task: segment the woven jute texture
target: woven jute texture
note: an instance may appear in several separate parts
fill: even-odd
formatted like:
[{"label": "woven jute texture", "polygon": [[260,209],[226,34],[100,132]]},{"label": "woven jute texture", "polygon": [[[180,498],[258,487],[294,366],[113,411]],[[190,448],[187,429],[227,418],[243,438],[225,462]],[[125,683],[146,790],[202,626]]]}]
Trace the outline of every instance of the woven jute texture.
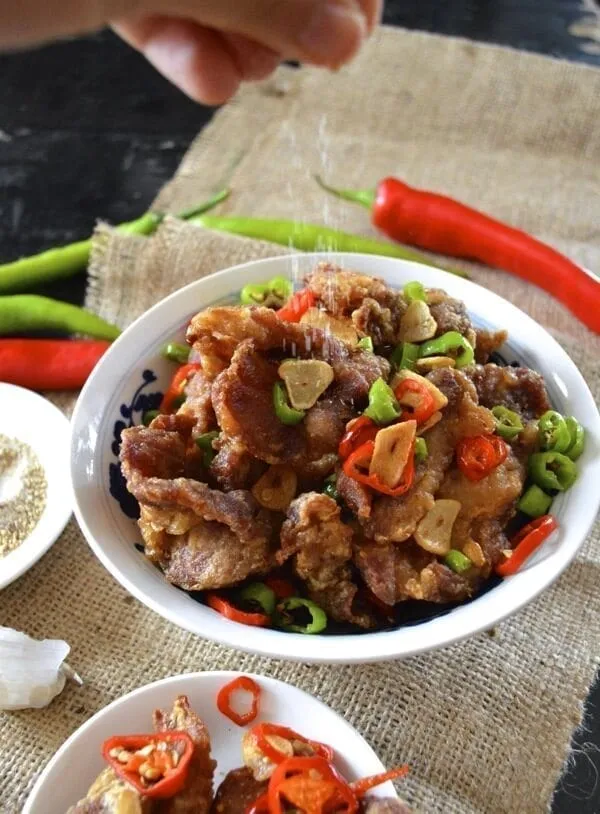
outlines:
[{"label": "woven jute texture", "polygon": [[[284,663],[237,653],[178,630],[130,598],[95,559],[73,521],[49,554],[28,574],[0,594],[0,622],[39,637],[62,637],[73,646],[69,661],[86,680],[82,689],[71,685],[45,710],[0,715],[0,812],[17,814],[39,770],[70,733],[103,705],[143,683],[172,674],[201,669],[239,669],[267,674],[294,683],[324,700],[359,729],[387,765],[408,761],[413,769],[401,792],[420,812],[447,814],[537,814],[547,809],[598,662],[600,647],[600,529],[597,525],[572,567],[540,598],[498,629],[442,651],[402,662],[370,666],[319,667]],[[178,174],[159,197],[156,207],[174,210],[198,202],[228,174],[236,193],[221,211],[243,214],[303,218],[369,234],[366,213],[325,198],[311,180],[311,172],[322,171],[332,182],[367,186],[385,174],[395,173],[414,183],[451,193],[545,238],[590,268],[600,268],[597,228],[600,155],[600,73],[528,55],[439,38],[382,29],[353,66],[334,77],[310,70],[281,70],[273,82],[245,89],[193,145]],[[168,218],[153,239],[128,238],[101,227],[96,236],[88,306],[123,326],[168,293],[195,279],[239,262],[282,253],[282,248],[213,233]],[[472,267],[473,277],[517,303],[558,335],[600,400],[599,343],[539,290],[499,273]],[[72,399],[56,397],[67,412]]]}]

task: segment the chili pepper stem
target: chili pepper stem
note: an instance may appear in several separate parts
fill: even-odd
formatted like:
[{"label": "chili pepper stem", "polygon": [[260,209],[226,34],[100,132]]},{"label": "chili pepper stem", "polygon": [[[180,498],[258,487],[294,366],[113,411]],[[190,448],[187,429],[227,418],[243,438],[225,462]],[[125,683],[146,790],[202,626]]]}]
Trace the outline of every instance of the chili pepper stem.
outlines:
[{"label": "chili pepper stem", "polygon": [[341,199],[359,204],[370,210],[374,205],[376,198],[376,190],[372,189],[354,190],[336,188],[329,185],[324,181],[320,175],[316,174],[314,177],[318,185],[325,191]]}]

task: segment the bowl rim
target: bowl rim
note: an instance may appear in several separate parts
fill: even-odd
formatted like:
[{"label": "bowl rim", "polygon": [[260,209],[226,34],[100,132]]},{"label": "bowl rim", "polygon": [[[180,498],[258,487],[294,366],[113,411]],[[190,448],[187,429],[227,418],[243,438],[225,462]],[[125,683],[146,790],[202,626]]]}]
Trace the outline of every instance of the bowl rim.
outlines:
[{"label": "bowl rim", "polygon": [[[274,658],[307,663],[371,663],[404,658],[448,646],[487,630],[513,615],[536,598],[559,577],[574,558],[585,541],[600,507],[600,491],[592,488],[600,477],[600,415],[588,386],[574,363],[560,345],[542,326],[507,300],[475,283],[424,264],[365,254],[316,252],[282,255],[241,263],[199,279],[168,295],[137,318],[111,346],[82,390],[72,417],[71,470],[76,518],[88,543],[102,564],[125,589],[148,607],[177,626],[202,637],[243,651]],[[453,609],[450,613],[419,624],[370,633],[314,637],[256,628],[248,636],[248,628],[225,620],[203,605],[197,604],[198,614],[183,613],[155,599],[128,574],[116,566],[97,538],[82,507],[77,479],[77,432],[89,395],[109,369],[120,350],[146,321],[150,321],[171,304],[214,283],[242,272],[251,273],[264,266],[294,264],[294,258],[301,258],[302,264],[312,265],[319,261],[334,262],[346,268],[359,264],[378,266],[372,276],[384,276],[383,271],[415,269],[415,276],[425,271],[446,283],[451,295],[472,300],[483,293],[487,301],[486,310],[497,307],[518,322],[518,332],[530,335],[524,344],[543,347],[545,357],[551,357],[557,384],[584,408],[588,445],[581,461],[586,461],[585,473],[569,495],[566,508],[571,518],[577,518],[577,532],[566,528],[566,538],[553,553],[468,603]],[[472,314],[479,316],[477,310],[467,307]],[[592,452],[590,440],[597,448]]]}]

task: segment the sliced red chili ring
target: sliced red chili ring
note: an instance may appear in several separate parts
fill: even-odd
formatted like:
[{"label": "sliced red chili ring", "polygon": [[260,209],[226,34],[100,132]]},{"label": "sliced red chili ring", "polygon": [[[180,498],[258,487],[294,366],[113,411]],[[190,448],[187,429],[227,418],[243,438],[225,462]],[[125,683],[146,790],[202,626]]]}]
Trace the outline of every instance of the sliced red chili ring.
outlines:
[{"label": "sliced red chili ring", "polygon": [[[294,790],[300,795],[307,791],[307,783],[302,789],[301,778],[309,777],[318,782],[313,785],[314,800],[316,796],[316,804],[306,810],[306,814],[324,814],[328,810],[344,811],[344,814],[354,814],[358,809],[358,804],[355,793],[325,758],[317,757],[292,757],[286,759],[278,765],[270,778],[268,792],[269,809],[272,814],[282,814],[281,797],[285,792],[287,781],[291,778],[300,777]],[[330,800],[333,808],[325,808]],[[345,809],[340,810],[339,805],[344,805]]]},{"label": "sliced red chili ring", "polygon": [[[426,385],[419,381],[408,378],[402,380],[394,389],[394,393],[399,403],[404,409],[399,417],[401,421],[413,419],[419,424],[425,423],[436,411],[435,401],[431,392]],[[419,397],[416,401],[410,397],[414,395]]]},{"label": "sliced red chili ring", "polygon": [[272,622],[268,615],[259,613],[248,613],[237,608],[226,599],[217,593],[210,592],[205,595],[206,602],[208,606],[222,615],[226,618],[239,623],[251,626],[258,626],[262,627],[267,626]]},{"label": "sliced red chili ring", "polygon": [[200,363],[189,363],[181,366],[175,374],[164,396],[160,406],[160,413],[171,413],[174,409],[176,399],[180,396],[191,373],[201,369]]},{"label": "sliced red chili ring", "polygon": [[264,584],[272,590],[278,599],[283,599],[288,598],[297,594],[297,590],[291,582],[285,579],[268,576],[264,580]]},{"label": "sliced red chili ring", "polygon": [[297,741],[308,744],[317,755],[331,762],[334,757],[334,752],[328,745],[313,741],[306,738],[288,727],[271,723],[261,723],[254,727],[251,732],[256,741],[257,748],[271,761],[278,764],[289,757],[275,747],[267,740],[267,736],[277,736],[290,741]]},{"label": "sliced red chili ring", "polygon": [[346,431],[339,445],[338,452],[339,456],[343,461],[347,458],[358,448],[368,441],[374,440],[379,428],[368,416],[363,415],[347,423]]},{"label": "sliced red chili ring", "polygon": [[[259,685],[251,678],[247,676],[239,676],[221,688],[217,696],[217,706],[219,711],[239,726],[243,726],[255,720],[258,714],[261,690]],[[251,708],[245,713],[239,713],[234,710],[231,704],[231,696],[238,691],[243,691],[252,695]]]},{"label": "sliced red chili ring", "polygon": [[400,482],[394,487],[389,487],[385,484],[375,475],[369,474],[368,469],[375,447],[375,441],[367,441],[355,450],[346,460],[343,465],[343,471],[349,477],[383,494],[391,496],[399,496],[407,492],[411,487],[414,481],[415,468],[414,455],[414,446],[403,472]]},{"label": "sliced red chili ring", "polygon": [[[172,730],[156,733],[137,735],[117,735],[106,740],[102,746],[102,756],[117,775],[130,784],[144,797],[162,799],[172,797],[184,788],[187,778],[190,762],[194,752],[194,742],[186,731]],[[149,782],[145,775],[140,773],[146,763],[150,769],[156,770],[161,774]],[[136,754],[143,748],[153,746],[152,751],[145,755]],[[162,743],[170,745],[169,751],[157,748]],[[171,749],[177,753],[177,764],[171,756]],[[123,752],[129,755],[129,760],[123,760]]]},{"label": "sliced red chili ring", "polygon": [[496,566],[496,574],[505,577],[515,574],[523,564],[551,534],[558,526],[558,522],[553,515],[545,515],[532,521],[517,533],[511,542],[513,549],[511,556]]},{"label": "sliced red chili ring", "polygon": [[295,292],[286,304],[276,312],[278,317],[283,320],[290,322],[299,322],[304,313],[314,306],[316,299],[312,291],[308,289],[304,289]]},{"label": "sliced red chili ring", "polygon": [[478,481],[484,478],[506,459],[509,447],[502,439],[495,435],[481,435],[462,439],[457,446],[456,451],[457,463],[461,472],[471,481]]}]

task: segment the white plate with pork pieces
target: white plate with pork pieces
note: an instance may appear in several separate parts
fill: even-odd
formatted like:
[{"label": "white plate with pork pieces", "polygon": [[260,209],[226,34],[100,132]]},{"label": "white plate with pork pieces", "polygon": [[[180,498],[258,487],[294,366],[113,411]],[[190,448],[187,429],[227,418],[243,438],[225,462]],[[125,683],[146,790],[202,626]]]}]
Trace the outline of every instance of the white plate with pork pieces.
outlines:
[{"label": "white plate with pork pieces", "polygon": [[600,420],[591,393],[572,361],[545,329],[500,297],[466,280],[423,265],[363,255],[304,255],[251,262],[196,282],[159,303],[124,332],[98,366],[82,393],[73,419],[72,472],[78,520],[91,547],[110,572],[137,598],[181,628],[244,650],[307,662],[358,662],[400,658],[447,645],[493,626],[522,607],[554,581],[576,554],[592,524],[600,501]]},{"label": "white plate with pork pieces", "polygon": [[[255,675],[242,676],[257,692],[257,716],[246,726],[235,725],[217,706],[219,693],[226,693],[218,704],[222,709],[228,695],[233,711],[243,715],[251,710],[251,695],[245,692],[229,693],[223,689],[240,680],[241,674],[226,672],[206,672],[171,677],[139,688],[107,706],[79,728],[57,752],[38,779],[23,809],[23,814],[83,814],[94,811],[134,814],[157,814],[168,811],[213,812],[217,814],[243,814],[257,800],[280,784],[277,773],[301,778],[286,789],[293,800],[303,779],[313,770],[312,781],[324,780],[333,794],[355,796],[360,814],[410,814],[409,809],[400,802],[392,783],[351,785],[386,770],[369,745],[346,721],[321,702],[297,688],[274,679]],[[290,811],[284,785],[280,797],[283,811]],[[261,749],[277,749],[272,757],[265,757]],[[271,809],[257,805],[255,814],[264,814]],[[399,776],[407,769],[398,768]]]}]

